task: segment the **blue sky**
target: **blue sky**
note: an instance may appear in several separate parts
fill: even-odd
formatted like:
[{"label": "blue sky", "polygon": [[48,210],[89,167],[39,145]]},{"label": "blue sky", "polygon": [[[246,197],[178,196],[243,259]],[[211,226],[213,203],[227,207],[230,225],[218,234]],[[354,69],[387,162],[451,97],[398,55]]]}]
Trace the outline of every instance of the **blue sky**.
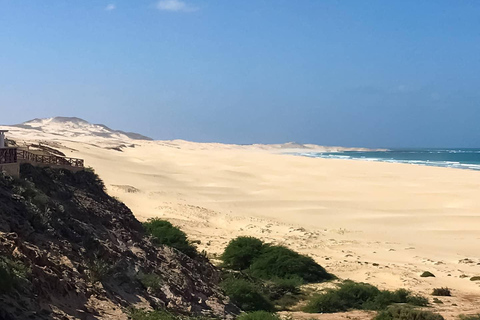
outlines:
[{"label": "blue sky", "polygon": [[180,139],[237,143],[274,143],[292,141],[330,145],[383,147],[480,147],[480,1],[404,0],[391,1],[325,0],[266,0],[236,1],[214,0],[124,0],[114,1],[92,0],[73,1],[53,0],[0,0],[0,124],[12,124],[38,117],[75,116],[123,130],[135,131],[160,139]]}]

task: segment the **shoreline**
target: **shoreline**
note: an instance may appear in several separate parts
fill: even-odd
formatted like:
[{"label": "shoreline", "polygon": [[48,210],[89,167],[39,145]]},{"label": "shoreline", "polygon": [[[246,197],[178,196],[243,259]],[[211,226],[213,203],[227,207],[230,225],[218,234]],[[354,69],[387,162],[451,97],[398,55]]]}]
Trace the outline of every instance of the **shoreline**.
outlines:
[{"label": "shoreline", "polygon": [[[324,152],[289,152],[284,154],[317,159],[322,159],[349,160],[371,162],[377,162],[397,164],[404,164],[421,166],[428,167],[432,167],[447,168],[465,170],[480,171],[480,163],[470,163],[454,161],[450,161],[444,160],[445,161],[424,160],[418,159],[414,160],[410,160],[387,158],[379,158],[371,157],[373,158],[361,157],[353,157],[346,153],[343,156],[341,153],[346,151],[334,152]],[[328,154],[325,156],[321,156],[321,154]],[[330,154],[335,153],[335,156]],[[393,151],[393,149],[387,151]],[[368,152],[373,152],[371,151],[365,151]],[[380,152],[378,151],[372,151],[375,152]]]}]

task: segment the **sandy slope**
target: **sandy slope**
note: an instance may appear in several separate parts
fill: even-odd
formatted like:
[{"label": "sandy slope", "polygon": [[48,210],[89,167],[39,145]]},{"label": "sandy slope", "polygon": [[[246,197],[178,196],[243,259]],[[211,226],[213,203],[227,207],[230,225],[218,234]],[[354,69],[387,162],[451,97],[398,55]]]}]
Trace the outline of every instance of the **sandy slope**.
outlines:
[{"label": "sandy slope", "polygon": [[[460,313],[480,312],[480,282],[471,282],[469,278],[480,273],[480,172],[399,164],[366,162],[347,160],[316,159],[281,154],[282,149],[262,146],[240,146],[216,144],[200,144],[182,141],[114,141],[83,137],[68,141],[61,141],[64,152],[73,157],[81,157],[100,174],[107,184],[109,192],[124,201],[141,221],[155,216],[167,218],[184,229],[192,239],[201,239],[200,250],[204,249],[213,257],[220,252],[230,239],[239,235],[253,235],[270,242],[283,244],[310,255],[329,270],[340,277],[369,282],[390,289],[403,287],[428,295],[434,287],[447,286],[453,289],[453,298],[439,298],[445,303],[434,307],[448,318]],[[121,153],[104,147],[127,142],[136,146],[124,148]],[[426,269],[436,274],[436,278],[420,278],[419,274]],[[35,139],[34,135],[11,133],[19,139]]]}]

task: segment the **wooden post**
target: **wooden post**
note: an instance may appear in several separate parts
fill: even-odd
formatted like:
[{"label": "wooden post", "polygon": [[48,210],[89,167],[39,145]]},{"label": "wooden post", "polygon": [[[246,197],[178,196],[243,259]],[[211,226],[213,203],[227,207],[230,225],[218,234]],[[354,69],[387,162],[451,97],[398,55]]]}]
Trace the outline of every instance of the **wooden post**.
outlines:
[{"label": "wooden post", "polygon": [[5,148],[5,132],[8,132],[8,130],[0,130],[0,148]]}]

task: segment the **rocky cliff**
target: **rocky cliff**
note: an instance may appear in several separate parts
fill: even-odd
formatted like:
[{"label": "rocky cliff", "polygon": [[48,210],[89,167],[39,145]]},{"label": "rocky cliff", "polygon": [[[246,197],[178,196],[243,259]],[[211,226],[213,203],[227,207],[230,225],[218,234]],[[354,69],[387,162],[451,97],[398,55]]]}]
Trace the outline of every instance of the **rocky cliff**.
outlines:
[{"label": "rocky cliff", "polygon": [[7,176],[0,176],[0,319],[127,319],[129,307],[167,309],[177,313],[206,315],[221,318],[232,318],[239,311],[217,287],[220,275],[218,270],[200,255],[193,259],[169,247],[155,247],[145,234],[142,225],[125,205],[105,193],[103,183],[93,172],[85,171],[74,173],[65,170],[36,168],[25,164],[21,169],[21,179],[15,180]]}]

